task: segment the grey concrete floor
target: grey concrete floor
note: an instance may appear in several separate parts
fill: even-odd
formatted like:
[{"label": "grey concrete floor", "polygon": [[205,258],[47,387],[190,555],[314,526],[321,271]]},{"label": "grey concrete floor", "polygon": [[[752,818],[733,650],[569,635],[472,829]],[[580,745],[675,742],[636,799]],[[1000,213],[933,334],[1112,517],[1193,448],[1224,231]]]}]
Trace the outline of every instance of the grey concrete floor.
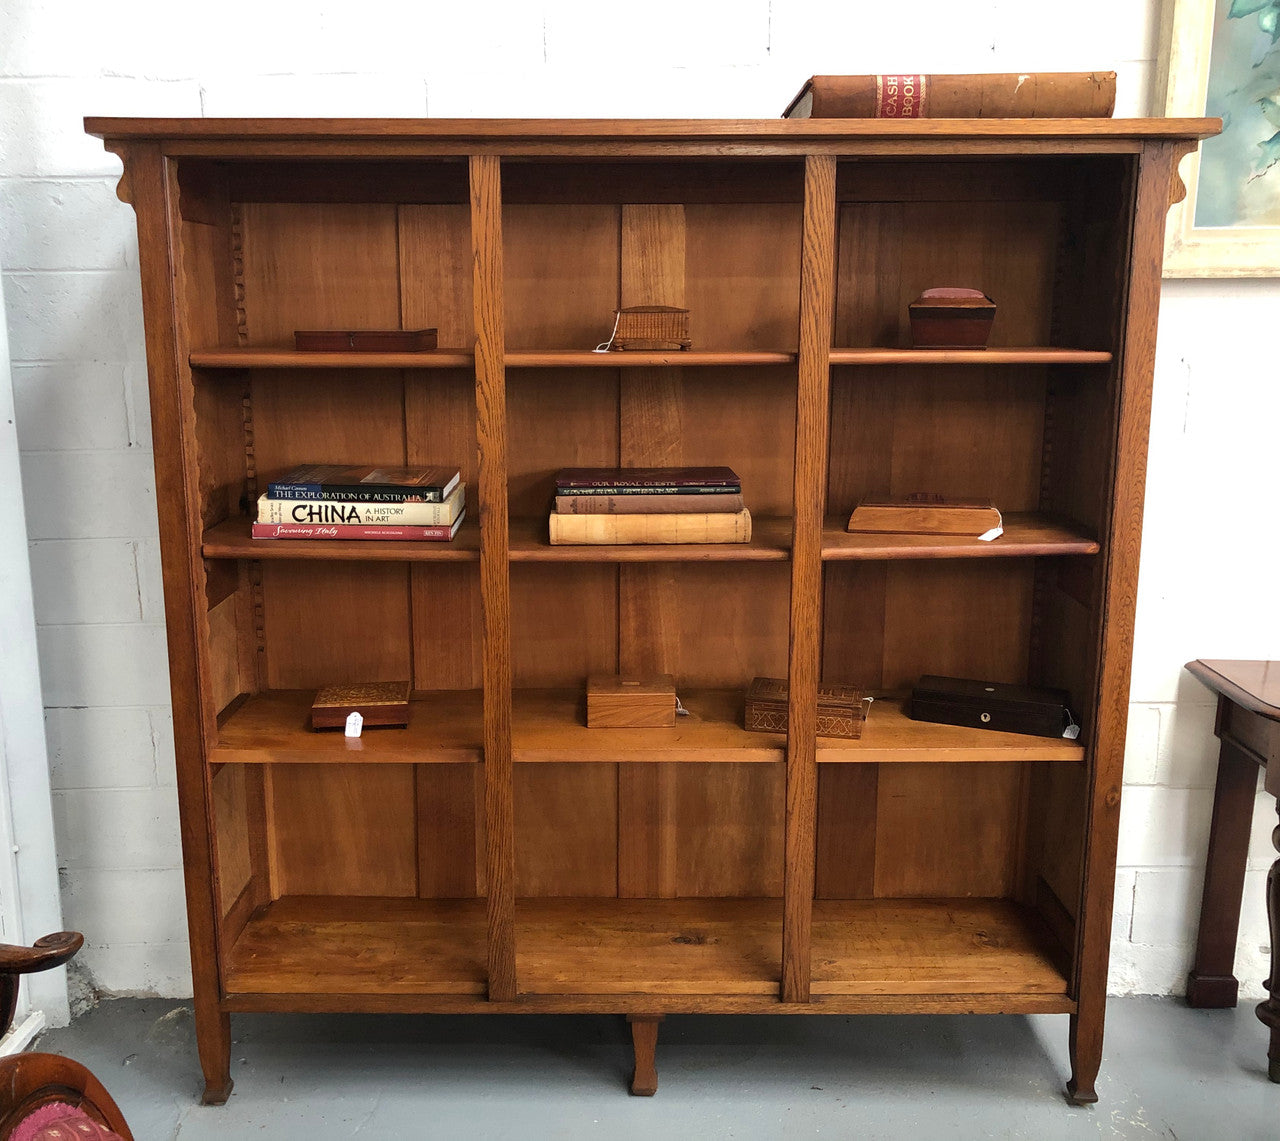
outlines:
[{"label": "grey concrete floor", "polygon": [[625,1092],[631,1057],[626,1026],[619,1016],[232,1016],[234,1093],[225,1108],[197,1106],[200,1083],[190,1006],[160,999],[105,1001],[67,1028],[45,1033],[36,1048],[74,1057],[94,1070],[123,1108],[138,1141],[378,1138],[736,1138],[972,1139],[1172,1138],[1176,1141],[1279,1141],[1280,1088],[1265,1079],[1266,1034],[1247,1003],[1233,1011],[1191,1011],[1180,1000],[1129,998],[1109,1004],[1106,1054],[1096,1107],[1069,1108],[1060,1092],[1067,1073],[1066,1016],[724,1016],[672,1016],[663,1024],[658,1047],[659,1091],[655,1098],[632,1098]]}]

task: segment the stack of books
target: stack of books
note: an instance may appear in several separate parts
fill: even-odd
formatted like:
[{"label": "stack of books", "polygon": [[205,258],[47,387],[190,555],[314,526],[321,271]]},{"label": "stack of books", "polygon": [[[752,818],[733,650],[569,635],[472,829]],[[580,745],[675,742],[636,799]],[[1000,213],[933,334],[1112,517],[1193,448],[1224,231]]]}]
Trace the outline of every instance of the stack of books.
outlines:
[{"label": "stack of books", "polygon": [[555,506],[550,518],[550,543],[555,544],[606,545],[628,544],[719,543],[747,543],[751,537],[751,517],[743,502],[741,482],[737,474],[728,467],[687,467],[679,468],[568,468],[557,473]]},{"label": "stack of books", "polygon": [[333,465],[301,465],[271,483],[258,501],[258,517],[251,530],[254,539],[292,539],[450,541],[456,534],[465,514],[465,488],[457,468],[443,467],[374,468]]}]

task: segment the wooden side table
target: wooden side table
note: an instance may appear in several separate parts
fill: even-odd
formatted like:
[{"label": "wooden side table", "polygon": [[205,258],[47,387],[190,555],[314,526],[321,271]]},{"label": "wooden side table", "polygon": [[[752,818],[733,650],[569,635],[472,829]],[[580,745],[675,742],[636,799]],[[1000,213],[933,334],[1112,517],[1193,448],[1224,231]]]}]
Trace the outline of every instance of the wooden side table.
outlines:
[{"label": "wooden side table", "polygon": [[[1215,733],[1221,744],[1195,960],[1187,985],[1187,1001],[1192,1007],[1230,1007],[1236,1005],[1238,984],[1233,972],[1235,951],[1258,765],[1265,770],[1265,790],[1280,799],[1280,662],[1199,660],[1187,664],[1188,671],[1218,695]],[[1270,1030],[1268,1077],[1280,1083],[1280,862],[1277,858],[1268,875],[1267,894],[1271,955],[1269,998],[1257,1007],[1257,1016]],[[1279,825],[1271,837],[1280,852]]]}]

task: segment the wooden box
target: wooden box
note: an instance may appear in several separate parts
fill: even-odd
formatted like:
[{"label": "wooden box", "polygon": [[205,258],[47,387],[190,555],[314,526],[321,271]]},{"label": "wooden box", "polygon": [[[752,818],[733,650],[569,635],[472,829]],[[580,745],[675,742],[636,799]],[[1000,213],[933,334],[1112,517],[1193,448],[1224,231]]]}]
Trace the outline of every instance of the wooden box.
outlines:
[{"label": "wooden box", "polygon": [[946,287],[925,290],[909,307],[912,346],[928,348],[986,348],[996,309],[995,303],[980,290]]},{"label": "wooden box", "polygon": [[1041,689],[1001,683],[929,675],[920,678],[912,692],[909,715],[916,720],[1057,738],[1077,736],[1078,728],[1069,709],[1070,696],[1063,690]]},{"label": "wooden box", "polygon": [[311,709],[311,729],[343,728],[350,713],[360,712],[364,727],[404,727],[408,724],[410,684],[407,680],[396,682],[360,683],[330,686],[319,690]]},{"label": "wooden box", "polygon": [[673,678],[668,675],[626,676],[611,675],[592,675],[587,682],[587,724],[589,728],[638,728],[674,726],[677,702]]},{"label": "wooden box", "polygon": [[689,310],[670,306],[636,306],[616,310],[617,321],[612,346],[616,350],[687,350],[692,346],[689,334]]},{"label": "wooden box", "polygon": [[405,352],[428,351],[437,348],[439,331],[435,328],[415,330],[355,330],[351,331],[309,330],[295,331],[295,348],[299,351],[320,351]]},{"label": "wooden box", "polygon": [[[818,690],[818,736],[858,739],[872,699],[863,695],[860,690],[845,685],[819,685]],[[744,725],[747,730],[786,733],[788,726],[788,683],[782,679],[755,677],[748,690]]]}]

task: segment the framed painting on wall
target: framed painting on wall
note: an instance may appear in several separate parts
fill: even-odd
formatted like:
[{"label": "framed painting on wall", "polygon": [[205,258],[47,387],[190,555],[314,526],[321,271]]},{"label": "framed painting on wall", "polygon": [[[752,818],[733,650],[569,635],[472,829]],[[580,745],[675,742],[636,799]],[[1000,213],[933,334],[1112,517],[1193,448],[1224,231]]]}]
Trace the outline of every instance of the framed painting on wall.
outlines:
[{"label": "framed painting on wall", "polygon": [[1204,142],[1181,166],[1188,196],[1169,214],[1164,267],[1165,277],[1249,277],[1280,276],[1280,0],[1165,0],[1161,64],[1165,115],[1222,117],[1223,133]]}]

